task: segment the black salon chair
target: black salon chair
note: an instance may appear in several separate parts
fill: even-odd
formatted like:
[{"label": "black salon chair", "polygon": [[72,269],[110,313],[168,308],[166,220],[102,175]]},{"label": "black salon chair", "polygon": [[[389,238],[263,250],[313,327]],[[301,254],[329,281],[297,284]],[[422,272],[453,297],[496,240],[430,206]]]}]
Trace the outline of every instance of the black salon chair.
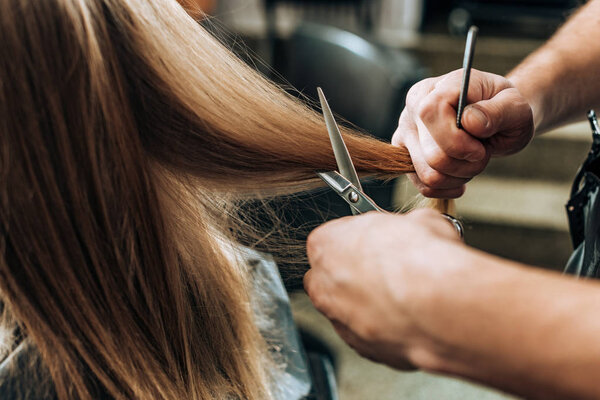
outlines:
[{"label": "black salon chair", "polygon": [[[336,26],[342,29],[351,29],[346,18],[339,18],[350,11],[353,15],[356,26],[351,28],[362,34],[371,34],[375,21],[375,16],[379,9],[380,0],[264,0],[264,6],[266,21],[266,39],[261,45],[259,52],[264,61],[273,66],[280,52],[277,30],[277,15],[276,10],[279,5],[292,6],[300,13],[302,20],[332,26]],[[263,70],[262,72],[268,75],[269,71]]]},{"label": "black salon chair", "polygon": [[282,43],[281,53],[277,58],[274,68],[290,83],[304,94],[316,99],[316,86],[322,87],[334,112],[373,135],[386,140],[390,138],[397,125],[398,120],[408,89],[425,75],[424,70],[416,60],[405,52],[380,46],[360,36],[331,26],[312,23],[304,23],[298,27],[292,35]]}]

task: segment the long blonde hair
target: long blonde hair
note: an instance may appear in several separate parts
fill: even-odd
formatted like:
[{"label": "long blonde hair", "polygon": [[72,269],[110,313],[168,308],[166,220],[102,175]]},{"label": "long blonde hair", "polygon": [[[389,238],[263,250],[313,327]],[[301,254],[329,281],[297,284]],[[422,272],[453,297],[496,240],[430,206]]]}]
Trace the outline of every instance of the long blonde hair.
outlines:
[{"label": "long blonde hair", "polygon": [[[288,193],[315,185],[315,170],[336,168],[323,122],[317,114],[239,62],[173,0],[0,0],[0,214],[1,228],[0,291],[4,311],[15,317],[2,328],[15,331],[33,343],[50,375],[59,398],[94,398],[104,394],[117,398],[171,399],[269,398],[269,357],[254,323],[249,301],[246,270],[227,255],[233,221],[226,212],[236,199],[257,193]],[[346,141],[360,173],[391,176],[413,170],[407,151],[346,130]]]}]

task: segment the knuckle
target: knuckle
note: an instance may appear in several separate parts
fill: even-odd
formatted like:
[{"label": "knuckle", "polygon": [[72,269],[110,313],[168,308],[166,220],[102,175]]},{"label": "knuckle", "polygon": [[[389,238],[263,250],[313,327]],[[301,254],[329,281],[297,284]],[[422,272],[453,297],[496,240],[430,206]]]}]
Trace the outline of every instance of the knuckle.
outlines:
[{"label": "knuckle", "polygon": [[436,115],[436,110],[437,112],[438,105],[435,101],[435,95],[430,95],[420,103],[417,109],[416,115],[423,121],[430,120],[432,115]]},{"label": "knuckle", "polygon": [[472,168],[469,172],[467,178],[470,179],[478,175],[484,171],[489,161],[489,157],[485,156],[487,157],[481,162],[477,163],[474,164]]},{"label": "knuckle", "polygon": [[423,156],[426,162],[429,166],[435,170],[444,172],[449,170],[452,164],[452,161],[448,155],[438,149],[428,148],[423,148]]},{"label": "knuckle", "polygon": [[465,193],[466,189],[466,184],[465,186],[464,184],[459,187],[451,191],[448,195],[449,198],[456,198],[460,197]]},{"label": "knuckle", "polygon": [[419,188],[419,192],[425,197],[430,198],[434,198],[438,197],[438,191],[435,189],[430,188],[425,186],[421,186],[423,187]]},{"label": "knuckle", "polygon": [[487,72],[479,70],[475,68],[472,68],[470,74],[472,79],[476,80],[478,82],[482,82],[487,80],[491,80],[489,79],[495,75]]},{"label": "knuckle", "polygon": [[413,218],[420,219],[428,219],[437,217],[439,214],[438,212],[433,210],[429,208],[419,208],[412,211],[411,211],[409,215]]},{"label": "knuckle", "polygon": [[418,90],[419,92],[419,87],[421,86],[423,82],[421,81],[411,86],[407,93],[406,98],[406,103],[407,105],[415,103],[415,101],[418,96],[417,95]]},{"label": "knuckle", "polygon": [[470,151],[464,145],[463,141],[460,136],[464,134],[458,131],[455,136],[452,140],[449,140],[446,144],[445,148],[443,149],[448,156],[457,159],[464,159],[470,155]]},{"label": "knuckle", "polygon": [[496,82],[495,83],[495,85],[499,91],[506,89],[514,88],[514,86],[512,82],[503,76],[487,72],[485,72],[479,71],[483,78],[487,78],[488,80]]},{"label": "knuckle", "polygon": [[[460,68],[454,70],[449,73],[448,74],[448,75],[450,78],[462,80],[463,70],[464,69]],[[475,68],[472,68],[471,71],[472,74],[474,74],[478,72]]]},{"label": "knuckle", "polygon": [[433,82],[434,78],[427,78],[413,85],[408,91],[406,97],[406,108],[409,110],[414,110],[419,105],[423,98],[427,96],[428,92],[430,91],[429,88],[433,87]]},{"label": "knuckle", "polygon": [[314,230],[308,235],[306,243],[308,253],[315,251],[317,247],[318,243],[318,242],[317,238],[318,234],[316,230]]},{"label": "knuckle", "polygon": [[444,175],[432,169],[427,169],[421,172],[419,178],[424,185],[430,188],[439,188],[443,184],[446,179]]},{"label": "knuckle", "polygon": [[326,296],[322,293],[318,291],[313,291],[310,295],[310,299],[314,307],[318,310],[322,312],[326,315],[328,314],[325,311],[327,310],[327,301]]},{"label": "knuckle", "polygon": [[364,319],[357,324],[356,323],[354,331],[355,335],[359,337],[362,341],[369,342],[376,340],[378,333],[378,328],[376,323],[374,323],[368,319]]},{"label": "knuckle", "polygon": [[321,229],[317,228],[310,233],[307,238],[306,242],[306,246],[307,254],[311,260],[311,264],[316,262],[320,259],[320,255],[322,252],[322,247],[325,239],[324,234]]},{"label": "knuckle", "polygon": [[410,126],[415,122],[411,120],[411,116],[405,107],[399,118],[398,126],[392,137],[391,141],[392,145],[397,146],[406,146],[405,142],[405,138],[409,135],[414,134],[414,130]]},{"label": "knuckle", "polygon": [[314,271],[310,269],[304,274],[303,279],[303,285],[305,289],[305,290],[309,296],[309,298],[312,291],[313,280],[312,279]]},{"label": "knuckle", "polygon": [[434,85],[434,91],[438,91],[441,89],[445,88],[448,84],[448,81],[452,78],[451,73],[450,73],[440,78],[442,79],[437,80]]},{"label": "knuckle", "polygon": [[399,118],[399,125],[398,130],[402,130],[399,128],[407,125],[410,125],[410,123],[412,119],[410,113],[407,109],[406,106],[402,111]]},{"label": "knuckle", "polygon": [[463,75],[462,69],[457,69],[446,74],[441,76],[436,82],[435,89],[443,89],[449,86],[456,87],[456,81],[462,80],[462,73]]}]

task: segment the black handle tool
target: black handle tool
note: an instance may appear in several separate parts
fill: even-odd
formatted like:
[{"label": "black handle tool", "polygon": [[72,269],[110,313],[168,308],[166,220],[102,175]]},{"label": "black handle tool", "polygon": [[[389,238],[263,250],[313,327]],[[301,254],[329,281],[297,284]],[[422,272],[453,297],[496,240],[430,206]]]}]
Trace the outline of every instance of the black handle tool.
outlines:
[{"label": "black handle tool", "polygon": [[462,115],[465,107],[466,107],[467,97],[470,75],[478,30],[477,26],[471,26],[468,33],[465,48],[463,63],[463,77],[457,112],[457,126],[459,129],[463,129],[461,122]]}]

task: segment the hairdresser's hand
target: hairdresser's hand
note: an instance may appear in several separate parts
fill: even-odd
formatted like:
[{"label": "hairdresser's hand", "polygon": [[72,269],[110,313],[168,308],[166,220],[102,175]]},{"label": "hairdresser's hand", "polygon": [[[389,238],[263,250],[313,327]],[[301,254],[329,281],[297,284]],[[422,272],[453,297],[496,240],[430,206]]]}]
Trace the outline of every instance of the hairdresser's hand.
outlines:
[{"label": "hairdresser's hand", "polygon": [[517,152],[526,146],[533,137],[534,125],[531,107],[511,82],[500,76],[472,69],[467,104],[461,120],[464,130],[456,128],[456,119],[459,95],[462,78],[462,70],[457,70],[443,76],[424,80],[414,85],[407,95],[406,106],[401,115],[398,128],[391,141],[395,145],[404,146],[409,150],[416,172],[409,176],[422,194],[428,197],[453,198],[461,196],[465,189],[464,184],[484,169],[492,156],[510,155]]},{"label": "hairdresser's hand", "polygon": [[337,332],[346,342],[363,356],[404,370],[414,366],[426,368],[433,354],[430,350],[437,345],[431,337],[427,321],[431,319],[431,310],[436,310],[435,296],[443,288],[460,288],[465,272],[465,255],[469,250],[459,238],[455,229],[440,213],[429,209],[419,209],[404,215],[397,215],[374,213],[340,219],[327,223],[316,229],[310,234],[307,243],[307,250],[311,268],[304,277],[304,286],[316,308],[331,320]]}]

